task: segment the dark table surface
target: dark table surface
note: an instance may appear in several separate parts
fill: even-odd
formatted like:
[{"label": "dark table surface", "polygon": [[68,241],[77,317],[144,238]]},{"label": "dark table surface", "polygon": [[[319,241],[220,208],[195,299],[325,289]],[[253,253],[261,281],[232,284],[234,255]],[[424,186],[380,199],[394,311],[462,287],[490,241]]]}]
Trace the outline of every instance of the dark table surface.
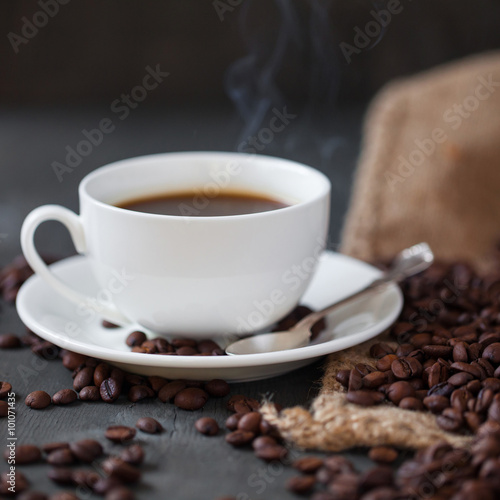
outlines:
[{"label": "dark table surface", "polygon": [[[0,352],[0,379],[11,382],[16,395],[16,431],[19,442],[41,445],[48,442],[93,437],[102,441],[105,428],[111,424],[133,425],[140,416],[152,416],[162,423],[166,430],[160,437],[139,433],[136,441],[144,444],[146,455],[143,480],[135,490],[139,499],[211,499],[230,494],[240,500],[252,498],[272,499],[297,497],[284,489],[285,481],[295,473],[289,466],[269,465],[256,458],[250,449],[234,449],[224,441],[223,434],[210,438],[200,435],[192,425],[200,416],[213,416],[222,426],[229,413],[225,407],[225,400],[211,399],[202,411],[188,412],[158,401],[133,404],[123,398],[113,404],[76,402],[69,407],[51,406],[41,412],[25,407],[24,400],[29,392],[40,389],[53,394],[59,389],[71,387],[71,374],[57,361],[44,362],[25,348]],[[87,172],[112,161],[150,153],[186,150],[235,150],[240,140],[241,124],[230,109],[138,109],[98,146],[73,172],[65,174],[60,183],[50,164],[64,159],[66,145],[75,145],[82,137],[82,130],[92,128],[110,112],[104,108],[84,109],[40,109],[4,109],[0,115],[0,141],[2,156],[0,163],[0,265],[5,265],[20,252],[19,233],[23,218],[34,208],[45,203],[57,203],[78,211],[77,185]],[[313,165],[327,174],[333,185],[329,248],[336,249],[347,205],[353,172],[359,150],[363,109],[337,111],[326,127],[296,126],[277,137],[261,153],[290,158]],[[231,394],[242,393],[258,399],[274,393],[274,400],[285,406],[308,405],[318,390],[322,364],[320,360],[310,366],[276,378],[256,382],[233,384]],[[39,250],[63,256],[74,253],[67,233],[57,223],[46,223],[39,230],[36,237]],[[37,490],[52,494],[61,489],[46,477],[48,467],[45,463],[19,467]],[[0,313],[0,333],[24,334],[25,330],[13,306],[2,303]],[[369,462],[362,451],[349,455],[361,469]],[[6,441],[7,423],[4,418],[0,421],[1,439]],[[120,446],[104,443],[108,452],[116,451]],[[292,456],[300,456],[303,451],[294,451]],[[2,460],[0,471],[8,467]],[[81,492],[80,498],[90,498]]]}]

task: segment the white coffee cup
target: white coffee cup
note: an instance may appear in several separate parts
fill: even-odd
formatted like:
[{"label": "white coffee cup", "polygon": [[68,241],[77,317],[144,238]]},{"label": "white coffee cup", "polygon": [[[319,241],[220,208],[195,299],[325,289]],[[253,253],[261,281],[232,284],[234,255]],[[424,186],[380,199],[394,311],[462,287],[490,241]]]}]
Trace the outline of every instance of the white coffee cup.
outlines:
[{"label": "white coffee cup", "polygon": [[[22,227],[21,242],[25,257],[36,273],[58,292],[75,303],[77,314],[101,317],[120,324],[136,323],[157,333],[199,338],[254,331],[268,326],[288,313],[295,307],[309,282],[326,241],[329,217],[330,182],[322,173],[310,167],[288,160],[266,156],[218,152],[187,152],[152,155],[120,161],[98,169],[86,176],[79,185],[80,216],[61,206],[48,205],[37,208],[28,215]],[[119,208],[114,205],[134,198],[195,190],[200,195],[193,198],[193,212],[219,193],[230,190],[255,193],[285,202],[289,206],[271,211],[240,215],[201,217],[160,215]],[[47,220],[58,220],[68,228],[77,251],[87,257],[101,289],[95,297],[89,297],[78,291],[78,283],[65,284],[53,274],[38,255],[34,245],[34,234],[38,225]]]}]

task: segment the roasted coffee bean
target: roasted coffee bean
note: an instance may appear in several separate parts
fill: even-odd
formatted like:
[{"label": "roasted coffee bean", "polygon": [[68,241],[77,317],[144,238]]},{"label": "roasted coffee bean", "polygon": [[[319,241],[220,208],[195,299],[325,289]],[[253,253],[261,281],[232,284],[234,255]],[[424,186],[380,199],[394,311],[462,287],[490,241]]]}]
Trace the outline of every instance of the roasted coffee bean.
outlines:
[{"label": "roasted coffee bean", "polygon": [[90,367],[85,367],[78,372],[73,381],[73,387],[75,391],[79,392],[83,387],[91,385],[93,382],[94,368]]},{"label": "roasted coffee bean", "polygon": [[252,409],[245,400],[241,400],[243,401],[236,401],[234,404],[234,411],[237,413],[243,414],[248,413],[252,411]]},{"label": "roasted coffee bean", "polygon": [[499,392],[500,392],[500,380],[496,378],[492,377],[488,377],[481,382],[482,387],[485,388],[491,389],[494,393]]},{"label": "roasted coffee bean", "polygon": [[58,449],[69,448],[69,443],[65,442],[50,442],[52,443],[47,443],[42,446],[42,450],[46,453],[48,454]]},{"label": "roasted coffee bean", "polygon": [[101,445],[98,441],[91,439],[84,439],[73,443],[69,445],[71,451],[76,458],[81,461],[87,463],[92,463],[96,459],[103,455],[103,449]]},{"label": "roasted coffee bean", "polygon": [[121,487],[114,488],[107,493],[104,500],[134,500],[135,498],[134,493],[129,489],[123,486],[119,486]]},{"label": "roasted coffee bean", "polygon": [[360,485],[360,489],[364,491],[369,490],[380,487],[387,486],[391,486],[393,483],[393,471],[391,467],[386,465],[379,465],[363,472],[359,478]]},{"label": "roasted coffee bean", "polygon": [[176,350],[177,355],[186,356],[192,356],[198,354],[198,352],[195,348],[188,346],[184,346],[177,349]]},{"label": "roasted coffee bean", "polygon": [[144,385],[148,387],[149,387],[149,383],[146,378],[143,377],[137,374],[130,373],[126,373],[125,376],[125,381],[130,387],[140,385]]},{"label": "roasted coffee bean", "polygon": [[255,435],[253,432],[246,431],[242,430],[235,430],[225,436],[225,440],[230,444],[235,447],[240,447],[250,443],[254,439]]},{"label": "roasted coffee bean", "polygon": [[109,329],[112,329],[119,328],[119,325],[118,325],[107,320],[105,320],[103,319],[101,323],[102,327]]},{"label": "roasted coffee bean", "polygon": [[215,349],[221,348],[220,347],[217,343],[210,339],[206,340],[203,340],[199,342],[198,341],[197,348],[200,353],[210,353]]},{"label": "roasted coffee bean", "polygon": [[450,402],[448,398],[444,396],[432,395],[424,398],[423,403],[426,408],[433,413],[441,413],[442,411],[450,406]]},{"label": "roasted coffee bean", "polygon": [[376,462],[381,463],[390,463],[394,462],[397,458],[398,454],[397,450],[391,447],[387,446],[377,446],[371,448],[368,455],[370,459]]},{"label": "roasted coffee bean", "polygon": [[108,378],[101,383],[100,390],[100,395],[102,400],[108,403],[111,403],[117,400],[120,394],[121,390],[121,386],[116,380],[112,378]]},{"label": "roasted coffee bean", "polygon": [[467,344],[464,342],[457,342],[453,348],[453,358],[454,362],[460,362],[467,363],[468,361],[468,355]]},{"label": "roasted coffee bean", "polygon": [[306,456],[296,460],[292,463],[292,467],[296,469],[305,474],[315,473],[319,468],[323,466],[323,459],[318,457],[310,456]]},{"label": "roasted coffee bean", "polygon": [[131,347],[138,346],[139,346],[148,339],[145,333],[141,331],[132,331],[128,336],[126,340],[126,344]]},{"label": "roasted coffee bean", "polygon": [[136,423],[136,427],[140,430],[146,433],[153,434],[157,434],[163,432],[163,426],[157,420],[150,417],[140,417]]},{"label": "roasted coffee bean", "polygon": [[0,334],[0,349],[11,349],[21,347],[21,340],[16,335],[7,333],[5,334]]},{"label": "roasted coffee bean", "polygon": [[473,376],[468,373],[464,372],[460,372],[453,375],[448,379],[448,383],[456,387],[460,387],[464,385],[465,385],[472,380],[473,380]]},{"label": "roasted coffee bean", "polygon": [[398,356],[394,354],[389,354],[377,360],[376,365],[377,370],[385,372],[391,369],[391,366],[394,361],[398,359]]},{"label": "roasted coffee bean", "polygon": [[162,387],[164,387],[168,382],[168,380],[162,377],[156,376],[148,376],[148,381],[151,387],[156,394],[160,391]]},{"label": "roasted coffee bean", "polygon": [[213,436],[219,433],[219,427],[217,423],[213,418],[207,417],[202,417],[195,422],[195,427],[200,433],[209,436]]},{"label": "roasted coffee bean", "polygon": [[484,421],[484,419],[482,416],[475,412],[470,412],[464,412],[463,416],[467,425],[472,432],[476,433],[481,425]]},{"label": "roasted coffee bean", "polygon": [[0,381],[0,399],[6,398],[11,391],[12,389],[12,385],[8,382],[4,381]]},{"label": "roasted coffee bean", "polygon": [[9,407],[8,403],[4,401],[0,401],[0,418],[7,417],[9,412]]},{"label": "roasted coffee bean", "polygon": [[360,390],[363,386],[362,377],[363,377],[361,373],[357,370],[354,368],[350,371],[348,387],[348,391],[355,391]]},{"label": "roasted coffee bean", "polygon": [[141,474],[140,470],[136,467],[124,461],[117,457],[110,457],[103,462],[102,465],[103,470],[112,478],[116,478],[125,483],[134,483],[140,480]]},{"label": "roasted coffee bean", "polygon": [[268,446],[260,447],[254,450],[255,455],[259,458],[267,462],[282,461],[287,457],[288,451],[284,446],[278,445]]},{"label": "roasted coffee bean", "polygon": [[218,398],[224,397],[228,395],[230,391],[230,387],[228,383],[223,380],[218,379],[214,379],[204,384],[204,389],[210,396]]},{"label": "roasted coffee bean", "polygon": [[25,400],[25,404],[30,407],[34,409],[43,409],[49,406],[51,402],[51,396],[44,391],[36,391],[29,393]]},{"label": "roasted coffee bean", "polygon": [[391,369],[394,375],[399,379],[407,380],[413,377],[418,377],[422,372],[422,365],[416,358],[412,357],[408,357],[404,358],[399,358],[393,361],[391,365]]},{"label": "roasted coffee bean", "polygon": [[486,372],[486,376],[485,378],[493,377],[495,369],[492,365],[487,359],[483,358],[480,358],[476,361],[472,363],[476,363]]},{"label": "roasted coffee bean", "polygon": [[494,398],[495,394],[491,389],[487,388],[483,388],[478,394],[473,410],[476,412],[481,413],[487,411],[491,404]]},{"label": "roasted coffee bean", "polygon": [[16,470],[9,473],[7,471],[0,473],[0,494],[4,498],[6,498],[2,495],[8,496],[12,496],[12,490],[8,488],[12,487],[11,480],[14,484],[15,490],[15,494],[21,493],[27,489],[29,484],[25,476],[19,471]]},{"label": "roasted coffee bean", "polygon": [[472,380],[465,385],[466,389],[473,394],[477,394],[480,390],[482,386],[481,387],[481,382],[478,380]]},{"label": "roasted coffee bean", "polygon": [[136,434],[136,430],[134,428],[122,425],[113,425],[108,427],[105,433],[105,437],[110,440],[114,442],[121,443],[128,441],[134,438]]},{"label": "roasted coffee bean", "polygon": [[75,459],[73,454],[69,448],[62,448],[53,451],[48,455],[46,461],[51,465],[58,466],[62,466],[69,465],[74,463]]},{"label": "roasted coffee bean", "polygon": [[469,345],[468,349],[469,359],[472,360],[477,360],[481,358],[481,355],[483,350],[483,346],[479,343],[473,343]]},{"label": "roasted coffee bean", "polygon": [[178,393],[182,390],[186,388],[185,382],[181,381],[174,381],[166,384],[161,388],[158,394],[158,398],[164,403],[172,401]]},{"label": "roasted coffee bean", "polygon": [[97,494],[103,496],[114,489],[118,488],[123,486],[123,482],[115,477],[101,477],[92,487],[93,491]]},{"label": "roasted coffee bean", "polygon": [[92,488],[95,483],[101,478],[98,473],[91,470],[85,469],[78,469],[73,472],[73,480],[75,484],[80,486]]},{"label": "roasted coffee bean", "polygon": [[228,430],[233,430],[237,429],[239,420],[243,417],[243,414],[239,413],[235,413],[235,414],[230,415],[227,419],[225,423],[226,428],[230,429]]},{"label": "roasted coffee bean", "polygon": [[252,441],[252,448],[255,450],[265,447],[270,446],[277,446],[278,444],[277,440],[270,436],[264,435],[266,436],[260,436],[256,438]]},{"label": "roasted coffee bean", "polygon": [[346,398],[349,402],[363,406],[371,406],[379,404],[383,402],[385,398],[381,392],[376,391],[362,390],[352,391],[347,392]]},{"label": "roasted coffee bean", "polygon": [[127,447],[120,453],[120,458],[124,461],[130,464],[135,465],[139,465],[143,462],[145,454],[143,448],[138,444],[134,444]]},{"label": "roasted coffee bean", "polygon": [[112,369],[110,365],[106,363],[99,363],[95,368],[93,375],[93,381],[95,385],[95,386],[100,387],[103,381],[109,378]]},{"label": "roasted coffee bean", "polygon": [[473,398],[473,395],[465,389],[461,388],[457,389],[451,394],[450,399],[451,406],[457,410],[463,413],[463,412],[467,411],[467,404],[469,400]]},{"label": "roasted coffee bean", "polygon": [[386,393],[387,398],[392,402],[397,405],[403,398],[410,397],[415,397],[415,390],[408,381],[397,381],[390,385]]},{"label": "roasted coffee bean", "polygon": [[409,355],[413,350],[414,352],[414,346],[410,344],[406,343],[407,344],[401,344],[397,347],[396,351],[396,355],[399,357],[405,357]]},{"label": "roasted coffee bean", "polygon": [[77,353],[66,351],[62,358],[63,364],[66,368],[70,370],[74,370],[80,366],[83,365],[87,358],[87,356]]},{"label": "roasted coffee bean", "polygon": [[171,343],[173,347],[178,348],[186,346],[194,348],[198,347],[197,346],[197,341],[193,339],[185,338],[175,338],[173,339],[172,339],[170,343]]},{"label": "roasted coffee bean", "polygon": [[78,396],[77,396],[76,392],[70,389],[62,389],[54,394],[52,397],[52,402],[57,405],[66,405],[71,403],[77,400]]},{"label": "roasted coffee bean", "polygon": [[240,430],[252,432],[256,435],[259,431],[262,418],[260,413],[254,411],[244,414],[238,423],[238,429]]},{"label": "roasted coffee bean", "polygon": [[437,362],[432,365],[428,371],[428,379],[427,377],[428,387],[430,388],[442,382],[443,376],[442,378],[442,373],[443,367]]},{"label": "roasted coffee bean", "polygon": [[403,409],[414,411],[422,411],[424,410],[424,406],[422,401],[416,397],[405,397],[399,402],[398,406]]},{"label": "roasted coffee bean", "polygon": [[437,359],[441,357],[444,358],[448,358],[452,353],[453,347],[445,345],[423,345],[422,349],[426,356]]},{"label": "roasted coffee bean", "polygon": [[335,480],[331,482],[328,486],[328,491],[333,494],[334,498],[338,498],[355,500],[358,496],[358,492],[360,485],[360,478],[356,474],[350,473],[341,473],[335,477]]},{"label": "roasted coffee bean", "polygon": [[93,386],[87,386],[82,388],[79,394],[79,399],[83,401],[97,401],[101,400],[100,390],[99,387]]},{"label": "roasted coffee bean", "polygon": [[[41,450],[35,445],[26,444],[24,445],[17,445],[15,449],[15,463],[20,465],[29,464],[37,462],[41,459]],[[4,457],[7,462],[11,456],[9,448],[4,453]]]},{"label": "roasted coffee bean", "polygon": [[442,411],[441,415],[437,415],[436,421],[439,427],[446,431],[451,432],[456,432],[462,427],[463,423],[463,418],[461,412],[453,408],[447,408]]},{"label": "roasted coffee bean", "polygon": [[234,406],[236,402],[243,402],[247,400],[246,396],[239,394],[237,394],[230,397],[226,404],[226,408],[230,411],[234,412],[235,411]]},{"label": "roasted coffee bean", "polygon": [[363,377],[362,382],[362,386],[369,389],[374,389],[385,383],[387,379],[386,373],[381,371],[374,371]]},{"label": "roasted coffee bean", "polygon": [[481,372],[479,368],[477,366],[463,362],[455,362],[451,364],[451,369],[456,371],[469,373],[471,375],[475,378],[480,378],[481,376]]},{"label": "roasted coffee bean", "polygon": [[155,392],[149,387],[145,385],[136,385],[131,387],[128,393],[128,399],[132,402],[137,402],[149,398],[155,397]]},{"label": "roasted coffee bean", "polygon": [[379,359],[383,357],[388,354],[394,354],[394,350],[389,344],[385,343],[375,343],[377,344],[373,344],[370,348],[370,356],[374,358]]},{"label": "roasted coffee bean", "polygon": [[209,397],[207,393],[204,390],[197,388],[192,387],[184,389],[177,393],[174,399],[174,403],[177,407],[185,410],[194,411],[199,409],[203,407],[207,401]]},{"label": "roasted coffee bean", "polygon": [[429,333],[419,333],[414,335],[409,339],[409,343],[413,345],[415,349],[416,348],[421,348],[424,346],[431,344],[432,335]]},{"label": "roasted coffee bean", "polygon": [[500,363],[500,342],[494,342],[496,343],[492,343],[485,348],[482,354],[482,357],[488,360],[493,363],[497,364]]},{"label": "roasted coffee bean", "polygon": [[404,322],[397,322],[392,328],[392,329],[391,333],[397,338],[399,338],[405,334],[409,334],[408,333],[413,331],[415,326],[410,323]]},{"label": "roasted coffee bean", "polygon": [[497,394],[494,398],[489,407],[488,412],[488,418],[496,422],[500,423],[500,400],[497,396],[499,395]]},{"label": "roasted coffee bean", "polygon": [[303,495],[311,491],[314,486],[316,481],[314,476],[310,475],[305,475],[303,476],[297,476],[289,478],[286,484],[286,488],[291,491],[295,493]]},{"label": "roasted coffee bean", "polygon": [[428,394],[429,396],[434,395],[438,395],[442,396],[449,397],[451,394],[455,389],[455,387],[450,384],[446,382],[442,382],[434,386],[429,389]]},{"label": "roasted coffee bean", "polygon": [[342,369],[344,370],[339,370],[336,375],[336,381],[340,383],[343,387],[347,388],[348,386],[350,374],[350,370],[346,369]]},{"label": "roasted coffee bean", "polygon": [[74,484],[73,475],[73,471],[71,468],[63,467],[55,467],[48,470],[47,476],[53,481],[59,484],[64,485],[70,485]]},{"label": "roasted coffee bean", "polygon": [[47,360],[53,360],[59,357],[59,347],[47,341],[35,342],[31,347],[31,350],[34,354]]}]

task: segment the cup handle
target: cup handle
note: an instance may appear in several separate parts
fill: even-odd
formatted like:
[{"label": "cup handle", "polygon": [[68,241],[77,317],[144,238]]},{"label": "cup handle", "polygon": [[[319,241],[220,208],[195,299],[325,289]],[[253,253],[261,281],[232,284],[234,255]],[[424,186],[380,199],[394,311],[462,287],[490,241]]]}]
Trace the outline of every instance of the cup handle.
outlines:
[{"label": "cup handle", "polygon": [[73,289],[64,283],[55,276],[39,255],[34,244],[34,235],[38,226],[45,221],[54,220],[62,223],[69,231],[73,242],[78,253],[83,254],[87,250],[84,232],[80,217],[70,210],[59,205],[46,205],[37,208],[30,212],[23,223],[21,231],[21,245],[25,258],[33,270],[49,285],[60,294],[76,304],[85,306],[94,310],[104,318],[120,325],[125,325],[131,323],[114,306],[99,304],[96,300]]}]

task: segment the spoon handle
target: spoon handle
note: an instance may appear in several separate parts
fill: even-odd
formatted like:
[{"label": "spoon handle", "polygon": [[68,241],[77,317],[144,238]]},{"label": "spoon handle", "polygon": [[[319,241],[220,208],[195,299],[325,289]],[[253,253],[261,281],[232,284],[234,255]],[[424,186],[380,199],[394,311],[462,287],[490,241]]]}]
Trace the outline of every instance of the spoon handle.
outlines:
[{"label": "spoon handle", "polygon": [[310,329],[316,322],[336,309],[364,296],[372,292],[381,291],[394,281],[392,277],[388,276],[386,277],[378,278],[364,288],[345,298],[321,310],[312,312],[297,323],[294,327],[290,328],[290,331],[302,329],[306,328]]}]

